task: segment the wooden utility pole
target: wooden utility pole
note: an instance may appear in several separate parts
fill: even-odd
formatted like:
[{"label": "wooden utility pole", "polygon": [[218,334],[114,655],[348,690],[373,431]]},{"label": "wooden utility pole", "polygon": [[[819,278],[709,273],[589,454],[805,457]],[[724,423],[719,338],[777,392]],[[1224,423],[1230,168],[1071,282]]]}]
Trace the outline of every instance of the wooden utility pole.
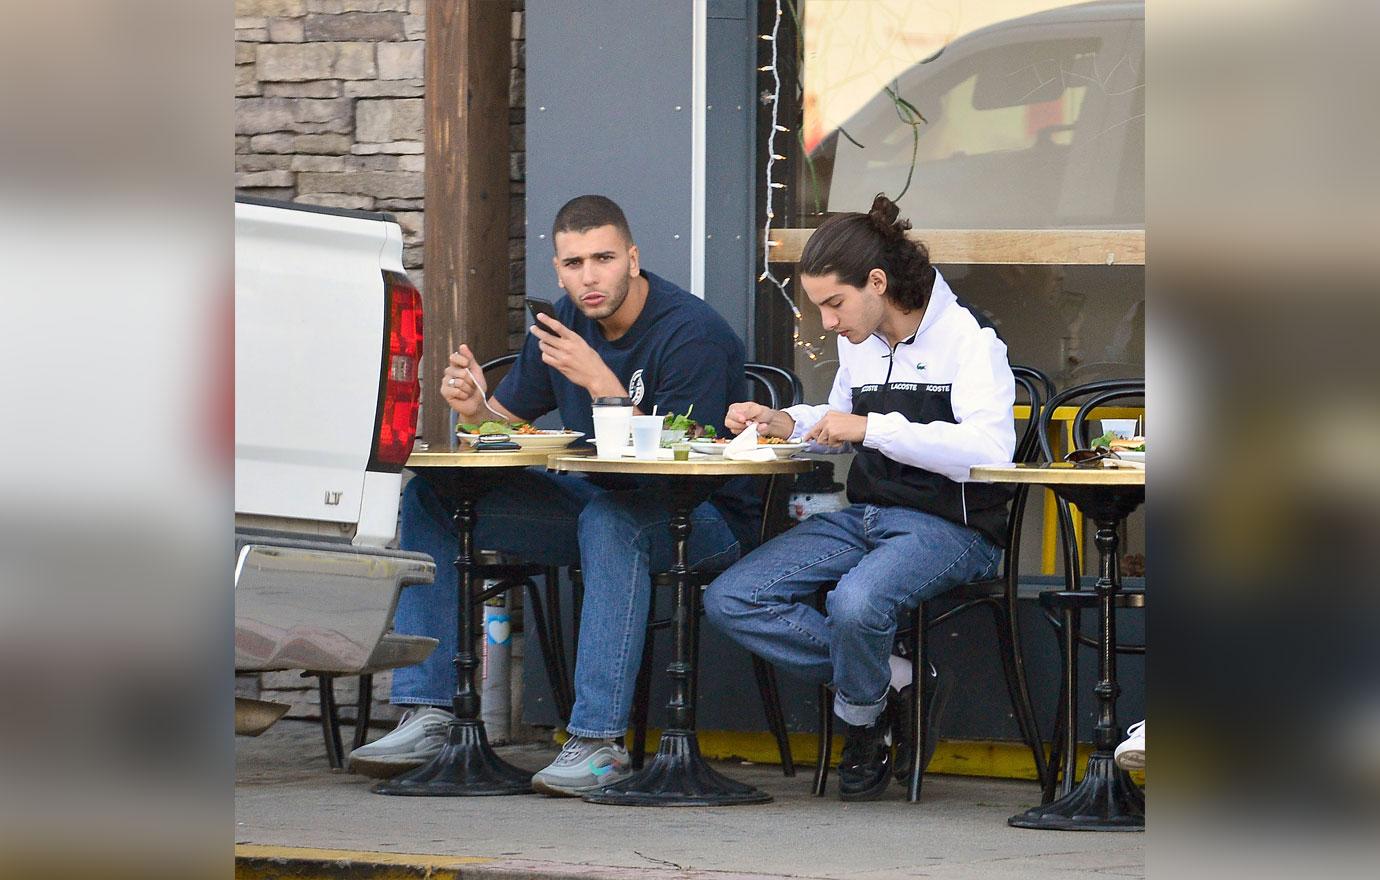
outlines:
[{"label": "wooden utility pole", "polygon": [[506,0],[450,0],[426,4],[425,114],[425,187],[423,405],[421,433],[433,443],[448,431],[448,410],[438,393],[438,381],[452,351],[465,342],[481,361],[503,354],[507,347],[509,180],[509,76],[511,65],[511,4]]}]

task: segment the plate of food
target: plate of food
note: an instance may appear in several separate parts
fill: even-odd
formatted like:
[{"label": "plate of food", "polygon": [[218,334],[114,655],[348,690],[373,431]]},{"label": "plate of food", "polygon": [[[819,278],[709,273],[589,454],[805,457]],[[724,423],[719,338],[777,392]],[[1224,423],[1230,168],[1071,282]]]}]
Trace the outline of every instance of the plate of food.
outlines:
[{"label": "plate of food", "polygon": [[[776,438],[765,438],[759,437],[758,442],[759,446],[764,446],[773,450],[778,458],[786,458],[804,449],[808,444],[801,442],[792,442]],[[730,438],[717,438],[711,439],[703,438],[696,440],[690,440],[689,445],[692,450],[700,454],[721,456],[725,447],[729,444]]]},{"label": "plate of food", "polygon": [[1091,447],[1095,449],[1100,448],[1108,449],[1123,461],[1145,464],[1146,458],[1146,438],[1142,436],[1121,437],[1108,432],[1092,441]]},{"label": "plate of food", "polygon": [[473,444],[484,434],[505,434],[522,448],[540,449],[545,448],[556,449],[568,446],[585,435],[581,432],[561,429],[557,430],[539,429],[526,422],[509,422],[492,420],[477,424],[457,424],[457,437],[462,443]]}]

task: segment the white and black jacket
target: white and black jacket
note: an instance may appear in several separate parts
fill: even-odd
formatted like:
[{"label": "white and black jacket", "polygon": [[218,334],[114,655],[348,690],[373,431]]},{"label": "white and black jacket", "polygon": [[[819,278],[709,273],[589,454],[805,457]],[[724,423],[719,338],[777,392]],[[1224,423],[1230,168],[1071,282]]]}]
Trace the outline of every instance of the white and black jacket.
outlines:
[{"label": "white and black jacket", "polygon": [[1005,544],[1005,515],[1010,493],[1006,488],[968,480],[972,465],[1011,461],[1015,449],[1014,382],[1004,343],[992,327],[959,301],[937,270],[928,306],[916,334],[892,348],[879,334],[856,345],[839,336],[839,368],[827,404],[793,406],[786,410],[796,420],[792,440],[801,438],[831,409],[868,416],[866,432],[847,479],[847,496],[851,503],[913,507],[977,529],[1000,546]]}]

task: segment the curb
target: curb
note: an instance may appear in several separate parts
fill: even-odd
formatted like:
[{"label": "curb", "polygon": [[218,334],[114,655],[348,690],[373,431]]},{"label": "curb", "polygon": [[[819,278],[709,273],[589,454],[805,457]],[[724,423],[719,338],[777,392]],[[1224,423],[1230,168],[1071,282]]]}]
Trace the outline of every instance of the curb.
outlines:
[{"label": "curb", "polygon": [[406,878],[432,878],[436,880],[459,880],[462,868],[492,860],[476,857],[316,849],[316,848],[237,844],[235,848],[235,880],[313,880],[317,878],[346,878],[350,880],[402,880]]},{"label": "curb", "polygon": [[345,878],[349,880],[410,880],[415,877],[433,880],[644,880],[649,877],[661,880],[782,880],[785,875],[698,870],[691,868],[606,866],[516,859],[357,851],[237,844],[235,850],[235,877],[239,880],[309,880]]}]

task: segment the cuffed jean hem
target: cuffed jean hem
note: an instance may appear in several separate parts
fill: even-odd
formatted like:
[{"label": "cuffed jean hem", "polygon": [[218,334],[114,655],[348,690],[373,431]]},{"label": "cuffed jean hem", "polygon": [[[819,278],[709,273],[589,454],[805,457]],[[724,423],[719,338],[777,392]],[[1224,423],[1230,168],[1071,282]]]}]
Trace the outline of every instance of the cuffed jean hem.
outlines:
[{"label": "cuffed jean hem", "polygon": [[580,728],[571,726],[567,726],[565,730],[569,734],[589,739],[595,739],[612,740],[626,735],[627,731],[626,727],[619,729],[608,731],[601,731],[585,728]]},{"label": "cuffed jean hem", "polygon": [[885,694],[882,700],[874,704],[862,705],[851,703],[844,699],[841,694],[835,693],[833,713],[846,723],[853,726],[866,726],[872,724],[882,713],[885,709],[887,700]]},{"label": "cuffed jean hem", "polygon": [[425,706],[450,707],[453,703],[453,695],[449,695],[441,699],[430,699],[419,697],[391,696],[389,701],[391,705],[402,706]]}]

